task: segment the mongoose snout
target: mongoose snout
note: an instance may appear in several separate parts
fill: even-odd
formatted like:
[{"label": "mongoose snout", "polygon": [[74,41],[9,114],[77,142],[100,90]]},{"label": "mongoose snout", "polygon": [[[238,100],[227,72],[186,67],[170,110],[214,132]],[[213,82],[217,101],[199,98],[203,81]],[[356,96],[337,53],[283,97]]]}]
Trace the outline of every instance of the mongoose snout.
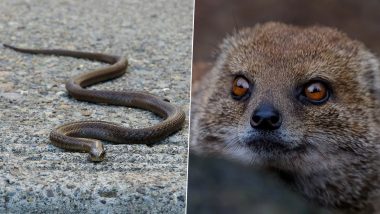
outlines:
[{"label": "mongoose snout", "polygon": [[281,125],[282,121],[282,117],[280,113],[272,104],[266,104],[268,103],[264,104],[259,107],[254,111],[250,120],[250,124],[254,129],[261,130],[266,130],[268,131],[278,129]]}]

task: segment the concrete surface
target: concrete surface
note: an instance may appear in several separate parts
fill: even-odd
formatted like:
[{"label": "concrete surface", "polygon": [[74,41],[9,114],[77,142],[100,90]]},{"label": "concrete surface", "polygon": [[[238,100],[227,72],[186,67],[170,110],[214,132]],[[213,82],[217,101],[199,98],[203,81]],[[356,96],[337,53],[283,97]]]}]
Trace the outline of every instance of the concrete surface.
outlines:
[{"label": "concrete surface", "polygon": [[[99,63],[71,58],[22,54],[0,47],[0,213],[39,213],[43,212],[67,213],[185,213],[188,137],[188,116],[183,130],[151,148],[143,145],[118,145],[106,144],[107,156],[104,162],[97,164],[87,161],[87,154],[67,152],[49,144],[48,136],[51,129],[65,122],[90,119],[96,119],[116,122],[133,127],[142,127],[156,123],[161,120],[152,113],[128,108],[96,105],[78,101],[68,96],[63,84],[69,77],[103,65]],[[65,0],[54,1],[2,0],[0,8],[0,43],[8,43],[24,47],[39,48],[61,48],[101,52],[127,56],[130,64],[126,75],[116,80],[95,86],[92,88],[115,90],[145,90],[155,94],[168,97],[173,103],[182,107],[186,113],[189,109],[189,93],[191,58],[193,0],[160,0],[156,1],[142,0],[113,0],[103,1],[89,0],[85,1]]]}]

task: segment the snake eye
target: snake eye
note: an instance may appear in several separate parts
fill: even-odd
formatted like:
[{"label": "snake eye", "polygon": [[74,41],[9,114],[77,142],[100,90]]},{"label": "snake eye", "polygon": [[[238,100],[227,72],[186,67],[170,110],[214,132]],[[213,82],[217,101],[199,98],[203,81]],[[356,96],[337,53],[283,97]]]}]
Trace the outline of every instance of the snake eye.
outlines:
[{"label": "snake eye", "polygon": [[304,86],[303,93],[306,99],[312,103],[315,104],[321,104],[327,101],[329,97],[329,90],[325,83],[324,83],[320,81],[315,81],[309,83]]},{"label": "snake eye", "polygon": [[233,82],[232,93],[232,94],[235,99],[239,99],[243,97],[249,93],[249,89],[250,85],[247,79],[243,77],[239,76],[235,78]]}]

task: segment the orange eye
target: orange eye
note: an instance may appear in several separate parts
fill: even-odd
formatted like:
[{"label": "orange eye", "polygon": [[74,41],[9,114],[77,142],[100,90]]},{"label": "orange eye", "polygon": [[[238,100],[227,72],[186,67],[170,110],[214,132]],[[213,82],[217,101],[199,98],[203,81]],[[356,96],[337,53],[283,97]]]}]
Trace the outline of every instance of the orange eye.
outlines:
[{"label": "orange eye", "polygon": [[249,84],[247,80],[245,78],[241,77],[236,77],[233,82],[232,92],[234,96],[241,97],[247,94],[249,90]]},{"label": "orange eye", "polygon": [[326,86],[321,82],[315,82],[308,84],[304,89],[304,93],[307,99],[308,98],[310,101],[315,102],[323,102],[328,96],[328,90]]}]

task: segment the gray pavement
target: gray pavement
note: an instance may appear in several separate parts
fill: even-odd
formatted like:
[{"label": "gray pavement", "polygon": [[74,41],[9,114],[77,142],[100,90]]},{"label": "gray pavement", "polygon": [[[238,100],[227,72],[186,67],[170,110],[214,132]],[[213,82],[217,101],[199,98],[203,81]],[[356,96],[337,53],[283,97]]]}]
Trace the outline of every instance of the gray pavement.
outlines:
[{"label": "gray pavement", "polygon": [[26,0],[2,0],[0,8],[0,43],[5,43],[34,48],[61,48],[99,52],[127,56],[130,63],[127,74],[118,79],[95,86],[92,88],[114,90],[145,90],[155,94],[169,98],[171,102],[182,107],[187,114],[186,124],[182,130],[152,148],[142,145],[114,145],[106,143],[107,156],[104,162],[97,164],[87,161],[87,154],[67,152],[49,144],[48,135],[52,128],[70,121],[96,119],[115,122],[131,127],[143,127],[159,122],[160,118],[149,112],[129,108],[97,105],[78,101],[68,96],[63,84],[70,77],[105,64],[65,57],[39,56],[18,53],[0,46],[0,213],[38,213],[42,212],[67,213],[89,212],[94,213],[184,213],[185,209],[187,167],[189,94],[191,59],[193,0],[161,0],[156,1],[142,0],[110,0],[104,1],[88,0],[84,1],[66,0],[53,1],[45,0],[36,1]]}]

